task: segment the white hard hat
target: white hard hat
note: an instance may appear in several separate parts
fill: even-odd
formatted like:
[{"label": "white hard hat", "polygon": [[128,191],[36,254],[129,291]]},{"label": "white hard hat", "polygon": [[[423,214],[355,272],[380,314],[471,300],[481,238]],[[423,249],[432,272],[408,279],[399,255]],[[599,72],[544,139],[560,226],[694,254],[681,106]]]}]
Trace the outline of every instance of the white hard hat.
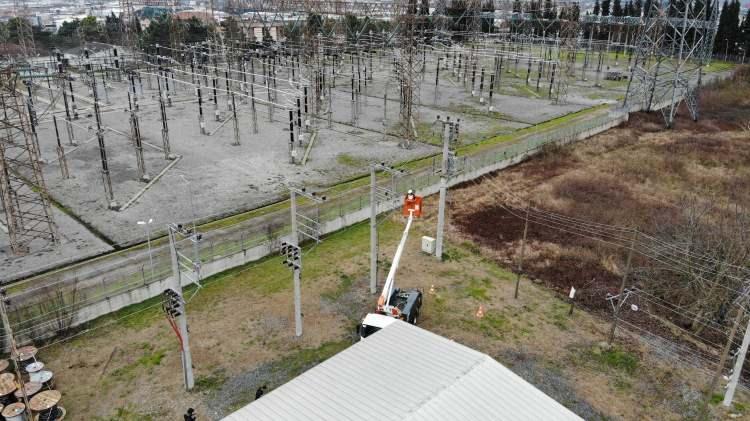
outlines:
[{"label": "white hard hat", "polygon": [[407,192],[407,195],[412,195],[414,194],[414,190],[413,189],[409,189]]}]

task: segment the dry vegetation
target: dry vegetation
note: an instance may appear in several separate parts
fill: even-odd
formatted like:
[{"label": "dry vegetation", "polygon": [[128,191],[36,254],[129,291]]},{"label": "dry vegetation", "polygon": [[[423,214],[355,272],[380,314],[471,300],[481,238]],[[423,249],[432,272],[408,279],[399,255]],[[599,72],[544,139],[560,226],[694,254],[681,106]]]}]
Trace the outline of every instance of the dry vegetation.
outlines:
[{"label": "dry vegetation", "polygon": [[[677,313],[652,305],[640,312],[628,312],[629,321],[674,340],[691,340],[689,345],[696,350],[716,354],[718,349],[704,344],[722,344],[727,340],[725,334],[705,327],[701,319],[728,326],[731,305],[741,287],[742,271],[736,267],[750,268],[750,130],[750,67],[738,69],[732,79],[715,83],[703,91],[700,98],[703,115],[696,124],[682,113],[673,130],[664,131],[660,113],[632,115],[630,121],[622,126],[572,146],[549,148],[540,155],[512,169],[465,185],[453,193],[452,228],[461,239],[477,242],[500,263],[509,267],[516,267],[523,233],[525,205],[530,202],[536,208],[596,223],[632,227],[712,260],[690,257],[691,264],[700,263],[710,268],[679,273],[669,264],[636,255],[631,284],[679,308]],[[618,292],[625,262],[625,250],[590,238],[574,235],[545,225],[530,223],[523,273],[542,281],[562,295],[573,285],[579,290],[578,300],[589,309],[608,317],[612,309],[604,297]],[[658,317],[646,316],[646,310]]]},{"label": "dry vegetation", "polygon": [[[497,204],[497,200],[518,208],[520,215],[528,201],[539,208],[598,223],[634,227],[669,241],[688,245],[697,253],[721,254],[731,257],[731,263],[742,265],[748,263],[747,209],[750,205],[750,132],[742,128],[750,118],[750,70],[743,68],[731,80],[718,83],[701,94],[703,117],[697,124],[686,118],[683,113],[674,130],[664,132],[660,114],[635,114],[625,125],[570,147],[552,147],[540,156],[491,178],[468,184],[454,194],[454,218],[457,228],[471,238],[494,248],[499,259],[506,264],[516,261],[524,222]],[[596,278],[595,285],[617,290],[623,251],[533,223],[529,233],[531,252],[527,260],[527,272],[562,289]],[[600,299],[593,307],[604,307]]]}]

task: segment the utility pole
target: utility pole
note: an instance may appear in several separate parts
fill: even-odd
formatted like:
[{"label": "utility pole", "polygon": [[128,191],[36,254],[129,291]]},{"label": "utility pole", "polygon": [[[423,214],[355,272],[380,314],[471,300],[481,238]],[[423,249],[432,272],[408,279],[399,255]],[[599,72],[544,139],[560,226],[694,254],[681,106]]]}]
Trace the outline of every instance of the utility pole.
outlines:
[{"label": "utility pole", "polygon": [[10,348],[11,359],[12,359],[18,384],[19,384],[22,395],[25,408],[26,419],[32,419],[32,414],[29,405],[29,398],[28,398],[20,370],[21,361],[18,352],[17,345],[15,340],[13,331],[8,318],[6,305],[10,302],[7,296],[7,292],[4,288],[0,290],[0,314],[6,335]]},{"label": "utility pole", "polygon": [[316,242],[320,242],[320,226],[319,222],[297,212],[297,196],[300,195],[316,203],[321,203],[326,200],[326,196],[319,196],[312,192],[307,192],[305,188],[298,188],[289,186],[291,207],[291,228],[290,243],[282,243],[282,255],[288,255],[284,262],[293,269],[294,296],[295,318],[295,336],[300,337],[303,331],[301,304],[301,279],[302,259],[299,244],[299,235],[301,234]]},{"label": "utility pole", "polygon": [[634,230],[626,261],[626,266],[623,275],[618,296],[618,302],[614,309],[613,319],[608,341],[610,345],[614,340],[620,310],[625,298],[624,294],[626,282],[627,282],[629,274],[631,268],[632,256],[637,238],[638,234],[638,230]]},{"label": "utility pole", "polygon": [[302,263],[301,247],[295,244],[286,242],[282,242],[280,254],[285,257],[283,264],[287,265],[293,270],[294,282],[294,295],[295,317],[295,336],[300,337],[302,333],[301,293],[300,280],[301,275]]},{"label": "utility pole", "polygon": [[191,354],[189,342],[189,332],[187,323],[185,303],[183,295],[181,278],[183,274],[181,267],[193,272],[195,278],[185,275],[200,287],[200,261],[195,256],[192,260],[177,250],[177,235],[190,238],[194,245],[194,251],[198,250],[197,246],[203,237],[193,229],[187,228],[180,224],[168,224],[172,270],[173,274],[170,285],[164,292],[164,307],[171,324],[180,341],[184,381],[186,390],[191,390],[194,386],[194,379]]},{"label": "utility pole", "polygon": [[729,407],[732,403],[736,388],[739,381],[745,360],[747,355],[748,347],[750,344],[750,322],[749,320],[746,328],[741,346],[738,353],[737,353],[735,362],[731,376],[725,394],[722,404],[726,407]]},{"label": "utility pole", "polygon": [[[395,186],[395,177],[405,174],[403,169],[396,169],[383,163],[378,163],[370,165],[370,175],[371,179],[370,188],[370,279],[370,293],[375,294],[377,286],[378,258],[377,206],[379,202],[387,202],[396,199]],[[378,170],[388,172],[391,176],[391,188],[377,186],[376,172]]]},{"label": "utility pole", "polygon": [[377,222],[377,204],[376,195],[377,183],[375,166],[371,166],[370,171],[370,293],[372,294],[376,293],[378,265],[378,261],[377,257],[378,249]]},{"label": "utility pole", "polygon": [[[449,179],[455,172],[455,155],[450,149],[451,143],[455,141],[454,136],[460,120],[452,122],[448,116],[446,120],[442,120],[437,116],[436,123],[441,124],[441,136],[443,139],[443,144],[442,163],[440,173],[440,180],[439,203],[435,255],[438,260],[442,260],[446,204],[448,183]],[[446,134],[446,128],[448,129]]]},{"label": "utility pole", "polygon": [[708,386],[705,391],[704,403],[704,407],[707,406],[708,402],[711,398],[724,368],[733,344],[737,329],[745,313],[742,303],[746,302],[747,292],[745,292],[735,301],[736,309],[736,313],[734,321],[731,326],[730,331],[715,372]]},{"label": "utility pole", "polygon": [[522,276],[525,251],[525,247],[527,238],[531,203],[529,202],[526,207],[524,228],[523,235],[521,243],[521,247],[517,271],[517,277],[515,285],[514,294],[514,299],[518,299],[518,294],[520,282]]}]

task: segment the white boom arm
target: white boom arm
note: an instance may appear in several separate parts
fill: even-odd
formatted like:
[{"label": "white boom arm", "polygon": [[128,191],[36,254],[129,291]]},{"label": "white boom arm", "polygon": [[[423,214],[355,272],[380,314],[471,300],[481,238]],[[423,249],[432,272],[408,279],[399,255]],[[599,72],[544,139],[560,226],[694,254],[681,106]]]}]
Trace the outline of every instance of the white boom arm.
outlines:
[{"label": "white boom arm", "polygon": [[395,253],[392,264],[389,270],[379,302],[384,304],[384,306],[389,306],[390,298],[392,294],[395,281],[395,274],[408,237],[409,232],[413,219],[413,212],[410,212],[406,226],[403,232],[402,237]]}]

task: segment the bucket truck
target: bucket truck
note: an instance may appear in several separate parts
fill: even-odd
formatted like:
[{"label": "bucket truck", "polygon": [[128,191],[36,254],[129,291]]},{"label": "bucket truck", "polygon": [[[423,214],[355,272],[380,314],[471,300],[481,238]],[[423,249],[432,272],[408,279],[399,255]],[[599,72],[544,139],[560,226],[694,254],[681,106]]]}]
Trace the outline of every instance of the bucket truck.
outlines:
[{"label": "bucket truck", "polygon": [[422,291],[418,289],[405,289],[395,288],[395,275],[408,238],[410,228],[415,217],[421,216],[421,206],[422,198],[417,196],[410,190],[404,202],[404,214],[408,215],[406,225],[384,284],[382,292],[378,298],[376,311],[367,315],[363,320],[359,329],[360,338],[364,338],[399,319],[412,324],[417,323],[421,308],[423,296]]}]

